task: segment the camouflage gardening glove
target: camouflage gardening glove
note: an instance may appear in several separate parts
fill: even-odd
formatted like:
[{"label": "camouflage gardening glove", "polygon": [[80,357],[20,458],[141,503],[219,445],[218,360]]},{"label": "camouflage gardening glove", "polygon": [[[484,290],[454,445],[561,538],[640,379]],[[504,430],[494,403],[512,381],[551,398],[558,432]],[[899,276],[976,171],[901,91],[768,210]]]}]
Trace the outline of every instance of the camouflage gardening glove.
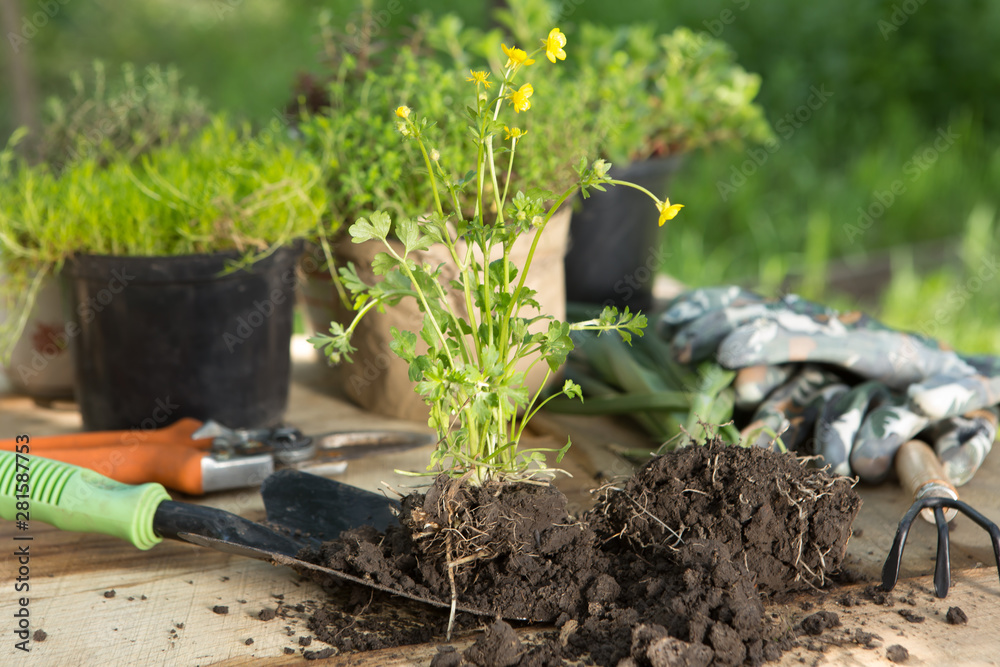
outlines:
[{"label": "camouflage gardening glove", "polygon": [[1000,358],[962,356],[921,335],[896,331],[863,314],[838,312],[792,295],[772,301],[735,286],[693,290],[675,299],[660,319],[660,334],[669,341],[677,361],[692,363],[713,357],[724,367],[739,370],[734,383],[737,408],[755,410],[751,423],[742,430],[744,439],[762,447],[776,442],[779,432],[785,447],[821,456],[839,474],[855,474],[868,482],[880,482],[890,474],[894,454],[900,445],[921,433],[934,444],[953,483],[962,484],[972,476],[991,447],[996,434],[996,405],[1000,400]]}]

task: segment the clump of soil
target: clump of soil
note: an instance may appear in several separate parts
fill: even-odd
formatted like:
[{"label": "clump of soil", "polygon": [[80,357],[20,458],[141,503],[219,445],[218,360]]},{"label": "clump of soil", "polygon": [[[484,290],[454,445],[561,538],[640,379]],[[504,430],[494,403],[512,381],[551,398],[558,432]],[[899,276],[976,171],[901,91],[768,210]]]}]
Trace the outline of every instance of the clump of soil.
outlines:
[{"label": "clump of soil", "polygon": [[825,585],[828,573],[837,569],[844,556],[860,500],[845,477],[835,478],[803,466],[800,460],[758,448],[728,448],[716,447],[682,447],[673,455],[654,459],[622,486],[607,486],[594,511],[593,529],[617,551],[632,549],[647,555],[660,555],[693,538],[712,539],[722,543],[756,575],[756,585],[766,595]]},{"label": "clump of soil", "polygon": [[[380,533],[369,527],[351,531],[315,550],[303,550],[300,558],[415,595],[480,609],[497,618],[554,623],[560,628],[559,635],[537,645],[519,643],[507,623],[496,623],[481,640],[511,646],[502,661],[497,647],[439,656],[439,664],[512,665],[556,664],[586,655],[598,665],[616,665],[627,657],[639,665],[662,664],[671,655],[690,664],[758,664],[781,655],[782,632],[766,623],[761,594],[771,595],[823,584],[842,559],[860,501],[848,481],[806,468],[791,457],[764,450],[714,446],[682,448],[650,462],[624,484],[602,488],[595,508],[576,520],[567,514],[565,497],[552,487],[527,484],[473,487],[441,476],[425,494],[405,497],[399,525]],[[356,613],[363,600],[366,610],[376,597],[369,591],[356,594],[354,610],[344,615],[328,606],[315,614],[309,625],[317,637],[343,650],[362,650],[440,637],[444,627],[441,615],[426,614],[414,625],[384,618],[380,631]],[[478,621],[468,615],[465,628]]]},{"label": "clump of soil", "polygon": [[946,620],[950,625],[968,624],[968,618],[964,611],[958,606],[948,608],[946,615]]},{"label": "clump of soil", "polygon": [[822,611],[811,615],[802,620],[801,625],[803,630],[808,634],[814,636],[818,636],[828,629],[838,627],[841,625],[839,617],[836,613],[827,611]]},{"label": "clump of soil", "polygon": [[888,647],[886,653],[887,659],[895,663],[902,663],[907,661],[909,657],[909,653],[907,649],[901,645],[896,644]]}]

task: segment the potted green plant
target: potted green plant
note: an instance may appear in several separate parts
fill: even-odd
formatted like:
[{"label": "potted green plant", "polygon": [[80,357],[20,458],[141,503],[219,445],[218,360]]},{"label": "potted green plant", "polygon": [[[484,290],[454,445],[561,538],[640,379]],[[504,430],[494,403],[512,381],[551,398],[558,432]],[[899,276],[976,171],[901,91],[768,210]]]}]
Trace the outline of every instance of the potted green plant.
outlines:
[{"label": "potted green plant", "polygon": [[[379,51],[361,35],[355,39],[330,38],[325,52],[331,59],[332,79],[316,104],[317,91],[305,97],[318,112],[308,113],[298,128],[318,153],[331,156],[329,185],[331,232],[336,232],[377,207],[395,216],[416,218],[444,207],[456,206],[467,220],[473,218],[481,204],[483,219],[496,220],[500,212],[491,191],[531,193],[542,185],[559,192],[579,179],[573,167],[581,157],[595,152],[597,143],[590,116],[579,113],[573,82],[555,69],[533,72],[533,85],[552,94],[531,99],[537,113],[517,118],[520,145],[533,147],[510,170],[504,169],[482,184],[473,170],[480,148],[469,139],[468,128],[453,119],[470,105],[468,85],[475,79],[474,63],[486,61],[497,71],[503,64],[500,31],[486,33],[466,27],[453,15],[437,19],[419,18],[409,39],[390,51]],[[347,395],[367,409],[410,419],[427,419],[427,408],[413,391],[406,364],[390,352],[391,328],[404,326],[421,315],[413,304],[402,303],[365,319],[360,325],[355,363],[334,369]],[[562,207],[537,247],[530,229],[509,249],[514,260],[522,264],[534,246],[538,261],[529,283],[546,312],[560,318],[565,312],[563,264],[570,213],[569,205]],[[331,318],[347,326],[354,317],[328,282],[313,274],[305,289],[315,331],[325,331]],[[354,263],[361,278],[370,282],[374,277],[369,268],[375,255],[382,250],[380,244],[354,245],[347,236],[329,233],[335,264]],[[398,131],[399,118],[386,111],[402,104],[419,109],[427,126],[422,135],[427,155]],[[444,243],[422,250],[422,260],[442,264],[454,276],[459,272]],[[437,190],[424,187],[428,161],[440,173]],[[501,84],[489,76],[481,82],[481,95],[495,94]],[[542,367],[536,366],[529,371],[529,385],[537,387],[546,379]],[[460,306],[465,296],[452,290],[452,299]],[[481,186],[488,196],[477,200],[475,186]]]},{"label": "potted green plant", "polygon": [[[12,321],[19,322],[45,277],[63,272],[71,321],[66,330],[77,368],[77,396],[87,429],[150,428],[187,415],[242,427],[272,425],[280,421],[287,401],[290,340],[298,238],[313,235],[325,205],[320,166],[314,157],[278,134],[258,134],[216,115],[205,128],[186,139],[159,143],[135,161],[121,152],[91,151],[55,170],[48,164],[30,165],[12,158],[11,146],[5,151],[0,178],[0,259],[9,275],[3,293],[11,304]],[[8,345],[19,332],[7,331]]]},{"label": "potted green plant", "polygon": [[[722,144],[765,143],[774,139],[761,107],[753,102],[762,81],[736,64],[734,53],[724,42],[682,27],[664,35],[643,24],[614,28],[584,24],[580,28],[580,55],[577,75],[583,87],[595,87],[601,104],[593,109],[603,156],[614,163],[611,173],[618,178],[641,184],[656,193],[666,193],[670,177],[684,156],[697,149]],[[593,196],[574,214],[570,234],[570,248],[566,258],[567,297],[571,300],[644,309],[651,305],[653,280],[660,266],[660,235],[641,195],[632,190],[620,188]]]},{"label": "potted green plant", "polygon": [[[21,153],[34,161],[44,162],[57,173],[83,156],[91,155],[105,164],[119,154],[135,161],[154,146],[180,140],[204,125],[209,120],[206,106],[195,90],[181,86],[181,75],[176,68],[151,65],[139,70],[131,63],[122,64],[119,77],[109,77],[102,62],[95,61],[89,73],[74,72],[69,77],[71,94],[49,97],[44,104],[41,130],[38,136],[25,136],[20,145]],[[74,375],[58,276],[52,275],[39,286],[32,309],[19,311],[25,319],[23,323],[10,319],[0,303],[0,329],[23,329],[23,333],[10,351],[5,370],[15,390],[39,399],[73,398]],[[5,279],[0,268],[0,281]]]}]

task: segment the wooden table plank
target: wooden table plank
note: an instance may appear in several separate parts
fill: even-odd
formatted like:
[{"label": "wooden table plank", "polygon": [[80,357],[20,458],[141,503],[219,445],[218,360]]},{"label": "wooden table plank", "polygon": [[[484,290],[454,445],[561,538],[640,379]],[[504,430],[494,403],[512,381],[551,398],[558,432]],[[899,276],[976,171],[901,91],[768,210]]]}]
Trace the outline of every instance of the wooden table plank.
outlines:
[{"label": "wooden table plank", "polygon": [[[277,606],[276,594],[284,595],[286,607],[322,599],[322,590],[287,569],[179,543],[164,543],[144,553],[121,541],[105,536],[63,532],[32,522],[30,609],[33,629],[44,629],[50,638],[33,644],[30,657],[14,649],[11,618],[17,606],[12,582],[16,572],[12,548],[0,547],[0,664],[130,664],[275,665],[301,661],[297,637],[309,634],[304,613],[263,622],[255,617],[261,608]],[[911,650],[910,664],[994,664],[1000,656],[1000,635],[991,629],[996,626],[1000,588],[987,535],[963,516],[954,521],[952,558],[955,568],[952,591],[944,602],[930,595],[935,533],[930,525],[915,526],[904,558],[900,591],[914,590],[915,607],[898,603],[893,610],[869,604],[844,610],[832,595],[808,613],[824,607],[840,613],[847,630],[857,626],[884,637],[880,650],[829,646],[824,654],[804,650],[786,656],[780,664],[845,664],[886,664],[884,648],[898,642]],[[549,415],[534,427],[544,446],[560,447],[567,432],[575,443],[562,467],[574,476],[558,480],[575,512],[589,505],[589,489],[611,476],[628,473],[629,466],[606,448],[610,441],[628,449],[642,442],[643,436],[623,423],[598,418]],[[376,418],[338,398],[322,368],[313,361],[311,351],[297,358],[287,420],[308,433],[335,429],[380,428],[426,428],[419,424]],[[855,527],[862,533],[851,540],[847,557],[851,567],[866,576],[877,577],[897,523],[909,504],[894,484],[859,489],[865,501]],[[79,415],[71,404],[40,408],[24,397],[0,396],[0,437],[26,432],[34,436],[79,430]],[[391,472],[396,468],[419,470],[431,448],[352,461],[343,481],[376,490],[383,480],[399,489],[413,480]],[[965,499],[995,521],[1000,521],[1000,460],[994,454],[970,484],[961,490]],[[327,665],[427,665],[437,649],[430,645],[333,659]],[[193,499],[258,520],[264,515],[261,499],[256,491],[240,491]],[[798,601],[769,609],[782,622],[796,624],[805,614]],[[949,606],[958,604],[970,615],[969,626],[949,626],[940,619]],[[895,612],[904,606],[928,618],[923,624],[909,624]],[[0,545],[12,545],[13,523],[0,524]],[[215,604],[228,605],[229,615],[212,613]],[[105,598],[102,592],[114,588],[115,598]],[[284,647],[294,648],[295,656],[284,656]],[[325,648],[316,642],[308,650]]]}]

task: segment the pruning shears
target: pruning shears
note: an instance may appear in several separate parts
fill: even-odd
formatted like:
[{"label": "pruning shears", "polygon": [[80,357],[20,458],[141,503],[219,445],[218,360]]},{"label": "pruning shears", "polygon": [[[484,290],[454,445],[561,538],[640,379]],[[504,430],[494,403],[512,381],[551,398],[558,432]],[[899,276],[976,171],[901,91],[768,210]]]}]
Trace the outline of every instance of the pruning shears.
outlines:
[{"label": "pruning shears", "polygon": [[[32,454],[84,467],[126,484],[153,482],[191,495],[256,486],[278,468],[292,468],[319,475],[334,475],[345,471],[348,460],[379,453],[402,451],[433,443],[437,436],[416,432],[383,430],[361,431],[338,431],[309,436],[292,427],[249,429],[231,429],[211,420],[204,422],[190,418],[183,418],[172,424],[156,430],[106,431],[31,438],[28,443]],[[25,441],[0,440],[0,450],[16,451]]]}]

